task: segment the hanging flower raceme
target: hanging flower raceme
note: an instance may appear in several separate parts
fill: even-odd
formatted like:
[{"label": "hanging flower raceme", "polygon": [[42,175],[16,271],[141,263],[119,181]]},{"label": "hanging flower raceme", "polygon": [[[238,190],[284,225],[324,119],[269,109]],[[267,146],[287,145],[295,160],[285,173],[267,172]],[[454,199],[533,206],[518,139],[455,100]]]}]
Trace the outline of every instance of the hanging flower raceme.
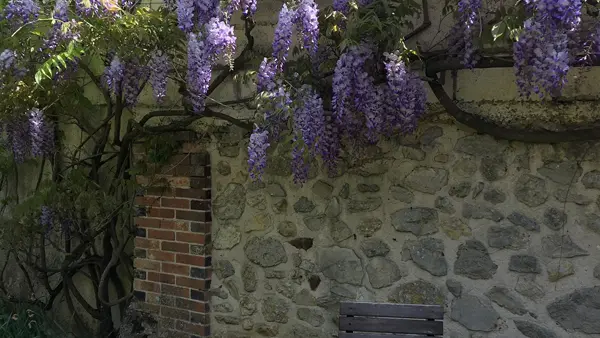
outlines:
[{"label": "hanging flower raceme", "polygon": [[314,159],[318,146],[317,141],[323,134],[325,130],[325,119],[322,98],[309,86],[305,85],[298,91],[298,105],[294,111],[293,119],[294,139],[295,144],[292,153],[292,170],[294,174],[294,181],[297,183],[302,183],[306,181],[308,177],[309,165],[304,159],[307,155]]},{"label": "hanging flower raceme", "polygon": [[213,18],[217,17],[219,14],[219,7],[220,3],[219,0],[194,0],[194,6],[196,10],[195,12],[197,15],[197,23],[201,26],[209,22]]},{"label": "hanging flower raceme", "polygon": [[141,90],[142,85],[148,78],[150,74],[148,68],[139,64],[137,60],[133,60],[126,63],[124,69],[123,82],[123,96],[125,105],[129,107],[135,106],[137,102]]},{"label": "hanging flower raceme", "polygon": [[260,181],[266,167],[267,161],[267,150],[270,146],[269,139],[269,134],[267,130],[263,130],[256,128],[250,137],[248,149],[249,159],[248,158],[249,171],[251,179],[255,181]]},{"label": "hanging flower raceme", "polygon": [[388,89],[385,96],[387,102],[384,126],[380,131],[389,133],[398,130],[405,133],[409,133],[415,130],[418,120],[424,113],[426,108],[427,96],[423,83],[418,75],[407,69],[406,65],[397,54],[387,54],[385,64],[387,83]]},{"label": "hanging flower raceme", "polygon": [[79,38],[78,23],[74,20],[69,20],[67,11],[68,7],[68,0],[57,0],[54,9],[52,13],[52,17],[55,21],[51,30],[49,38],[45,42],[47,48],[54,49],[62,42],[67,42]]},{"label": "hanging flower raceme", "polygon": [[291,43],[293,26],[293,22],[295,15],[295,11],[288,8],[286,4],[284,4],[279,14],[279,19],[274,32],[274,40],[272,46],[273,50],[272,55],[276,61],[277,59],[278,67],[283,67],[287,59]]},{"label": "hanging flower raceme", "polygon": [[194,26],[193,19],[194,21],[194,11],[195,9],[194,4],[194,0],[176,0],[176,12],[178,20],[178,27],[183,31],[187,33],[191,32]]},{"label": "hanging flower raceme", "polygon": [[304,48],[314,60],[318,51],[319,26],[318,23],[318,11],[317,4],[312,0],[301,0],[296,11],[296,24],[301,26],[301,30],[303,39],[303,46]]},{"label": "hanging flower raceme", "polygon": [[8,20],[13,27],[18,27],[33,21],[38,18],[40,8],[35,0],[11,0],[7,3],[1,18]]},{"label": "hanging flower raceme", "polygon": [[48,206],[42,204],[41,209],[39,222],[41,227],[43,227],[46,234],[47,234],[52,230],[54,223],[54,219],[55,215],[53,210]]},{"label": "hanging flower raceme", "polygon": [[158,102],[162,102],[166,96],[168,74],[171,68],[170,61],[168,57],[163,51],[158,50],[153,53],[149,63],[150,74],[149,81],[152,87],[154,96]]},{"label": "hanging flower raceme", "polygon": [[112,59],[109,66],[105,68],[103,76],[104,81],[106,85],[110,92],[116,95],[120,94],[123,80],[124,76],[124,66],[118,56],[115,55]]},{"label": "hanging flower raceme", "polygon": [[476,62],[476,49],[473,40],[478,31],[477,29],[479,22],[479,12],[482,6],[481,0],[460,0],[458,3],[458,20],[451,32],[451,39],[449,44],[450,54],[461,56],[462,58],[462,63],[468,68],[473,68]]},{"label": "hanging flower raceme", "polygon": [[188,36],[188,52],[187,81],[187,88],[190,95],[190,102],[192,105],[194,113],[201,113],[204,109],[205,99],[205,95],[208,89],[211,76],[212,64],[212,59],[208,51],[210,47],[207,44],[205,40],[202,40],[195,34],[191,32]]},{"label": "hanging flower raceme", "polygon": [[339,126],[343,128],[348,135],[359,135],[364,124],[364,116],[361,114],[369,114],[375,109],[376,99],[374,96],[375,89],[372,77],[366,72],[365,68],[366,62],[372,58],[372,52],[364,45],[350,47],[348,51],[340,56],[337,62],[334,72],[332,87],[333,93],[332,102],[334,117]]},{"label": "hanging flower raceme", "polygon": [[578,0],[539,0],[535,1],[527,0],[527,4],[533,12],[533,16],[524,22],[524,26],[518,41],[514,43],[513,48],[515,64],[514,68],[517,79],[517,84],[522,95],[528,96],[533,92],[542,97],[546,94],[553,96],[559,95],[566,81],[566,77],[572,57],[569,48],[569,35],[580,25],[582,2]]},{"label": "hanging flower raceme", "polygon": [[349,0],[334,0],[332,6],[334,10],[340,12],[344,14],[348,14],[350,9],[350,7]]},{"label": "hanging flower raceme", "polygon": [[234,34],[233,27],[218,18],[212,18],[206,26],[207,33],[204,39],[200,36],[193,33],[188,34],[188,57],[187,80],[187,86],[190,97],[190,102],[195,113],[200,113],[204,110],[205,104],[205,99],[209,86],[213,66],[220,55],[234,53],[236,38]]},{"label": "hanging flower raceme", "polygon": [[13,152],[14,159],[18,163],[22,163],[30,156],[31,150],[30,126],[28,120],[22,116],[16,116],[9,120],[6,125],[8,140]]},{"label": "hanging flower raceme", "polygon": [[226,54],[231,54],[235,50],[236,42],[236,37],[234,33],[234,27],[214,16],[209,22],[207,26],[207,45],[210,49],[210,53],[213,58],[217,58],[219,55]]},{"label": "hanging flower raceme", "polygon": [[275,78],[277,74],[277,64],[273,60],[269,60],[266,58],[264,58],[259,67],[257,74],[257,91],[259,92],[266,91],[270,91],[274,90],[276,85]]},{"label": "hanging flower raceme", "polygon": [[229,17],[236,11],[241,9],[243,14],[247,16],[251,16],[255,14],[257,7],[257,0],[231,0],[226,9]]},{"label": "hanging flower raceme", "polygon": [[0,74],[4,74],[5,73],[9,70],[13,68],[16,63],[16,53],[13,51],[9,49],[5,49],[1,54],[0,52],[0,70],[1,70]]},{"label": "hanging flower raceme", "polygon": [[29,130],[31,138],[31,154],[35,157],[50,156],[54,150],[54,128],[52,123],[45,117],[43,112],[36,108],[34,108],[29,113]]}]

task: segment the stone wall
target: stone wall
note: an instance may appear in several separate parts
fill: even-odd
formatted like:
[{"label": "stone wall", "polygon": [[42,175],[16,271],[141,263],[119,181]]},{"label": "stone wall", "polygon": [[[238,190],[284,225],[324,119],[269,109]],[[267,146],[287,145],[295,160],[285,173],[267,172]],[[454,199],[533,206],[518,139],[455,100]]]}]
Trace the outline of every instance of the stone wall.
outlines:
[{"label": "stone wall", "polygon": [[422,124],[415,136],[373,147],[362,160],[348,160],[340,166],[342,173],[332,178],[313,167],[310,181],[302,186],[292,184],[288,158],[273,154],[263,184],[251,183],[246,173],[246,142],[242,137],[226,136],[212,153],[213,173],[213,273],[211,295],[211,330],[215,337],[331,337],[337,335],[338,302],[343,299],[384,302],[445,304],[445,337],[590,337],[600,334],[600,244],[600,149],[593,144],[530,145],[501,141],[459,129],[455,124],[443,122]]}]

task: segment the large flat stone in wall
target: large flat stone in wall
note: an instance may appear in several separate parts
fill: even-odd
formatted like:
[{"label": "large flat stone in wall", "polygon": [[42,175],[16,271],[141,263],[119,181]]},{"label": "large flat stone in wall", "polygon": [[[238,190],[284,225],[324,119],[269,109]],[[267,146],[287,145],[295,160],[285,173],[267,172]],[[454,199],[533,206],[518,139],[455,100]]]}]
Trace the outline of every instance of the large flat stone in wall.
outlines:
[{"label": "large flat stone in wall", "polygon": [[330,248],[320,248],[317,253],[317,258],[316,262],[319,269],[327,278],[334,280],[340,283],[355,285],[361,285],[364,274],[364,270],[361,261],[356,255],[353,250],[337,247],[332,247]]},{"label": "large flat stone in wall", "polygon": [[433,194],[441,190],[448,182],[448,170],[441,168],[426,167],[422,166],[416,168],[406,177],[404,182],[405,186],[415,191],[431,194]]},{"label": "large flat stone in wall", "polygon": [[591,334],[600,334],[600,286],[579,289],[555,300],[547,306],[547,310],[550,317],[554,320],[563,328],[569,331],[573,331]]},{"label": "large flat stone in wall", "polygon": [[231,183],[226,186],[224,191],[218,195],[212,204],[214,216],[218,219],[223,220],[235,220],[240,218],[245,210],[246,198],[246,193],[244,188],[241,184],[235,183]]},{"label": "large flat stone in wall", "polygon": [[450,318],[458,322],[469,330],[489,332],[495,329],[500,318],[499,315],[493,307],[490,301],[484,298],[471,295],[465,295],[460,298],[456,298],[452,301]]},{"label": "large flat stone in wall", "polygon": [[415,235],[420,236],[434,233],[438,231],[438,211],[432,208],[418,207],[402,208],[391,214],[391,222],[396,231],[403,232],[410,232]]}]

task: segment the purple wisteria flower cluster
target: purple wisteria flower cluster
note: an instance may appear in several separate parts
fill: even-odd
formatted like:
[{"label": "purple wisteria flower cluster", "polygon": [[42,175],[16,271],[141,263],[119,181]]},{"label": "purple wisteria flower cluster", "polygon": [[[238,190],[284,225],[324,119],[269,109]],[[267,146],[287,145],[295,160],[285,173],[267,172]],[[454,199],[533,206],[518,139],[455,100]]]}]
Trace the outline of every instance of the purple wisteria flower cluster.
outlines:
[{"label": "purple wisteria flower cluster", "polygon": [[380,131],[389,135],[395,131],[399,131],[403,133],[412,133],[416,128],[418,119],[422,116],[426,109],[427,95],[422,81],[418,75],[408,70],[406,65],[397,54],[386,54],[387,59],[385,63],[387,82],[386,95],[385,93],[386,101],[385,127]]},{"label": "purple wisteria flower cluster", "polygon": [[47,156],[52,154],[54,150],[54,128],[52,123],[44,116],[43,112],[36,108],[34,108],[29,113],[29,131],[31,139],[31,152],[32,156],[37,157]]},{"label": "purple wisteria flower cluster", "polygon": [[14,69],[16,65],[16,56],[17,56],[15,52],[9,49],[6,49],[0,53],[0,89],[4,87],[6,79],[10,74],[14,72]]},{"label": "purple wisteria flower cluster", "polygon": [[77,22],[74,20],[69,20],[68,13],[68,0],[57,0],[51,17],[54,19],[54,23],[49,33],[49,37],[45,42],[46,47],[50,49],[55,49],[62,42],[69,42],[79,38],[79,32]]},{"label": "purple wisteria flower cluster", "polygon": [[580,25],[582,4],[581,0],[525,0],[526,5],[533,11],[533,16],[525,21],[523,29],[518,40],[513,46],[515,64],[514,68],[520,93],[526,97],[534,93],[542,97],[546,95],[555,96],[559,95],[566,81],[566,77],[572,57],[569,47],[569,35]]},{"label": "purple wisteria flower cluster", "polygon": [[158,50],[153,53],[148,65],[150,73],[149,81],[152,87],[154,96],[158,103],[163,101],[166,96],[167,86],[168,74],[171,69],[171,65],[168,56],[162,51]]},{"label": "purple wisteria flower cluster", "polygon": [[210,20],[206,27],[206,37],[202,40],[202,36],[192,33],[188,33],[188,47],[187,88],[190,95],[190,99],[194,113],[202,113],[205,106],[205,97],[208,90],[212,72],[212,68],[220,55],[232,53],[235,48],[236,40],[232,26],[221,20],[215,17]]},{"label": "purple wisteria flower cluster", "polygon": [[339,125],[340,129],[349,135],[359,135],[364,124],[364,116],[368,116],[375,124],[377,105],[376,89],[373,78],[366,72],[365,67],[366,63],[373,58],[372,50],[365,45],[351,46],[348,51],[341,55],[337,62],[334,73],[332,87],[333,91],[332,104],[335,121]]},{"label": "purple wisteria flower cluster", "polygon": [[16,116],[7,121],[5,128],[7,132],[7,138],[12,150],[14,158],[16,163],[22,163],[30,157],[31,143],[29,128],[29,122],[22,116]]},{"label": "purple wisteria flower cluster", "polygon": [[292,170],[295,183],[304,183],[308,178],[310,165],[304,158],[308,155],[313,159],[320,147],[320,137],[325,133],[325,118],[322,99],[314,89],[308,85],[304,85],[298,92],[298,105],[295,110],[293,116],[293,128],[294,132],[293,139],[295,143],[292,152]]},{"label": "purple wisteria flower cluster", "polygon": [[122,83],[124,76],[124,66],[118,56],[114,55],[111,60],[109,66],[105,68],[103,76],[104,81],[107,87],[112,94],[117,95],[121,94],[121,89]]},{"label": "purple wisteria flower cluster", "polygon": [[[255,141],[249,144],[249,165],[255,173],[252,178],[259,180],[262,176],[262,171],[266,166],[266,156],[260,157],[255,154],[263,154],[269,146],[269,139],[278,140],[282,128],[288,125],[288,120],[292,118],[293,139],[292,164],[295,182],[301,183],[307,180],[309,164],[305,160],[306,156],[314,157],[318,150],[326,146],[319,147],[317,140],[324,137],[326,127],[322,100],[316,92],[308,86],[304,86],[293,96],[288,87],[279,77],[283,72],[288,56],[295,27],[301,34],[303,47],[315,63],[318,50],[319,27],[318,20],[318,9],[316,3],[312,0],[301,0],[296,9],[283,5],[275,31],[272,47],[272,58],[262,60],[257,76],[257,90],[261,93],[264,103],[264,126],[255,130],[253,136]],[[292,109],[293,97],[297,103],[297,107]]]},{"label": "purple wisteria flower cluster", "polygon": [[22,163],[30,157],[39,157],[52,155],[55,149],[54,134],[54,126],[52,122],[47,119],[43,112],[36,108],[29,111],[27,115],[20,115],[14,116],[8,120],[4,126],[6,130],[8,143],[13,153],[14,158],[17,163]]},{"label": "purple wisteria flower cluster", "polygon": [[186,33],[191,33],[195,27],[201,27],[210,22],[214,18],[218,18],[219,16],[220,5],[219,0],[176,0],[176,12],[178,20],[178,27]]},{"label": "purple wisteria flower cluster", "polygon": [[476,55],[476,48],[473,41],[474,37],[478,32],[479,22],[479,12],[482,6],[482,0],[459,0],[457,8],[458,19],[451,32],[451,38],[448,45],[450,54],[460,56],[464,65],[469,68],[473,68],[477,60]]},{"label": "purple wisteria flower cluster", "polygon": [[38,4],[35,0],[10,0],[6,5],[0,19],[6,19],[14,28],[19,27],[23,25],[33,21],[37,19],[39,15],[40,8]]},{"label": "purple wisteria flower cluster", "polygon": [[54,223],[55,213],[49,206],[43,205],[41,207],[39,222],[40,224],[44,229],[45,233],[48,234],[52,231]]},{"label": "purple wisteria flower cluster", "polygon": [[255,128],[255,129],[250,137],[248,149],[249,151],[249,157],[248,161],[249,169],[249,173],[252,180],[257,181],[261,180],[264,170],[266,167],[267,154],[266,152],[270,145],[269,140],[269,134],[267,130],[263,130],[259,128]]}]

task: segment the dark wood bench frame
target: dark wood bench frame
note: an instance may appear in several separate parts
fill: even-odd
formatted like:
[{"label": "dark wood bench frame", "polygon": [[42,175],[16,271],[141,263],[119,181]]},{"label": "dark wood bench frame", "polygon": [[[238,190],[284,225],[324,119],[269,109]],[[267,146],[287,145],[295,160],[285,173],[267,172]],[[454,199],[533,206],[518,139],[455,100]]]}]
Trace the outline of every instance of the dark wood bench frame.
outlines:
[{"label": "dark wood bench frame", "polygon": [[443,337],[443,320],[444,310],[441,305],[399,304],[359,302],[341,302],[340,307],[339,330],[340,328],[339,338],[416,338]]}]

